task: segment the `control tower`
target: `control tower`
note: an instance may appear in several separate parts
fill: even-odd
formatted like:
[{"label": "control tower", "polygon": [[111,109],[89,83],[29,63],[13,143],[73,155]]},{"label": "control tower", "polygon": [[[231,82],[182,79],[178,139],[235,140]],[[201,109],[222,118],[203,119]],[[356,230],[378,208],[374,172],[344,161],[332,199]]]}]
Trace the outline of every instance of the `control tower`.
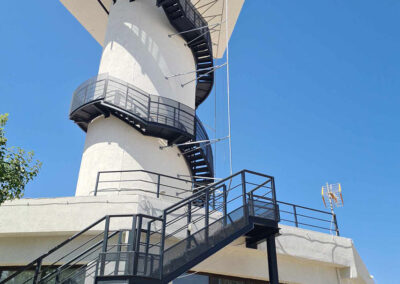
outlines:
[{"label": "control tower", "polygon": [[[114,180],[138,179],[157,182],[158,176],[151,173],[160,173],[174,177],[185,177],[192,180],[199,186],[204,186],[213,180],[214,174],[212,150],[207,133],[196,113],[196,109],[209,95],[214,83],[214,58],[222,58],[226,45],[226,26],[231,34],[244,1],[239,0],[229,1],[228,26],[226,20],[225,0],[213,1],[194,1],[102,0],[60,0],[64,5],[103,47],[98,75],[85,81],[74,92],[69,117],[87,133],[76,192],[77,196],[108,194],[130,194],[127,189],[144,184],[123,182],[105,185],[101,181],[102,177]],[[164,195],[176,195],[180,193],[170,191]]]}]

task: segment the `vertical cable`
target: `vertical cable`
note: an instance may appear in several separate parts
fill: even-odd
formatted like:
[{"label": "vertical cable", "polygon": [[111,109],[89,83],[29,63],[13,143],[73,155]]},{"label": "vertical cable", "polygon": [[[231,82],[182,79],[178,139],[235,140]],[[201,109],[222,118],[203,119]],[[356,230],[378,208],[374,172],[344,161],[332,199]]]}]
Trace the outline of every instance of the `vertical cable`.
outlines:
[{"label": "vertical cable", "polygon": [[234,174],[233,173],[232,166],[232,153],[231,132],[231,126],[230,105],[230,91],[229,70],[229,49],[228,28],[228,0],[225,0],[225,10],[226,14],[225,25],[225,30],[226,50],[226,63],[227,63],[226,67],[227,90],[227,98],[228,124],[228,128],[229,146],[229,150],[230,170],[230,175]]},{"label": "vertical cable", "polygon": [[[217,72],[214,72],[214,113],[214,139],[217,139]],[[217,176],[217,170],[216,172],[217,164],[217,143],[215,143],[214,146],[214,176]]]}]

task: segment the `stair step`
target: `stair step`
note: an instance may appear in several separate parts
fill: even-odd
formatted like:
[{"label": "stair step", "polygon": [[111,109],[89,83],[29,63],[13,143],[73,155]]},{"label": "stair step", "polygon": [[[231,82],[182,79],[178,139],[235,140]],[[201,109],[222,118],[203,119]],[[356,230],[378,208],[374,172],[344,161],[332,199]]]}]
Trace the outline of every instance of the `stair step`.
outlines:
[{"label": "stair step", "polygon": [[194,167],[206,165],[208,164],[204,161],[206,160],[201,160],[199,161],[195,161],[191,163],[191,166]]},{"label": "stair step", "polygon": [[175,4],[172,5],[165,8],[165,11],[169,12],[167,13],[172,13],[177,11],[181,9],[180,5],[179,5],[175,3]]},{"label": "stair step", "polygon": [[173,13],[169,14],[172,19],[175,20],[184,16],[183,12],[180,10],[177,11]]}]

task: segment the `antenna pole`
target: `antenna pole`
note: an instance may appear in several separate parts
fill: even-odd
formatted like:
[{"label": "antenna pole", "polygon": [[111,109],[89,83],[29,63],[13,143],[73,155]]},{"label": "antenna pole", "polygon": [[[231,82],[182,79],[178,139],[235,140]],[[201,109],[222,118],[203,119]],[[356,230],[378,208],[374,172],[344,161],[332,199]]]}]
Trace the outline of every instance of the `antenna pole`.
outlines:
[{"label": "antenna pole", "polygon": [[334,223],[335,219],[335,214],[333,205],[332,200],[332,194],[330,184],[329,186],[328,181],[326,184],[328,196],[332,217],[331,225],[330,230],[332,234],[332,224]]}]

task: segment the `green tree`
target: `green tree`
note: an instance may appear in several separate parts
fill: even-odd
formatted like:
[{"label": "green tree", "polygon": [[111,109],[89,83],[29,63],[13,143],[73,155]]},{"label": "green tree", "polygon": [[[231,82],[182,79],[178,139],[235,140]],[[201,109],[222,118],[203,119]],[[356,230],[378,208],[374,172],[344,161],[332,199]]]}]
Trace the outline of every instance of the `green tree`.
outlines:
[{"label": "green tree", "polygon": [[18,147],[13,147],[7,148],[7,140],[5,137],[5,133],[4,129],[8,119],[8,114],[0,114],[0,205],[7,200],[11,200],[23,197],[25,185],[37,175],[42,164],[41,162],[33,160],[34,152],[28,152]]}]

